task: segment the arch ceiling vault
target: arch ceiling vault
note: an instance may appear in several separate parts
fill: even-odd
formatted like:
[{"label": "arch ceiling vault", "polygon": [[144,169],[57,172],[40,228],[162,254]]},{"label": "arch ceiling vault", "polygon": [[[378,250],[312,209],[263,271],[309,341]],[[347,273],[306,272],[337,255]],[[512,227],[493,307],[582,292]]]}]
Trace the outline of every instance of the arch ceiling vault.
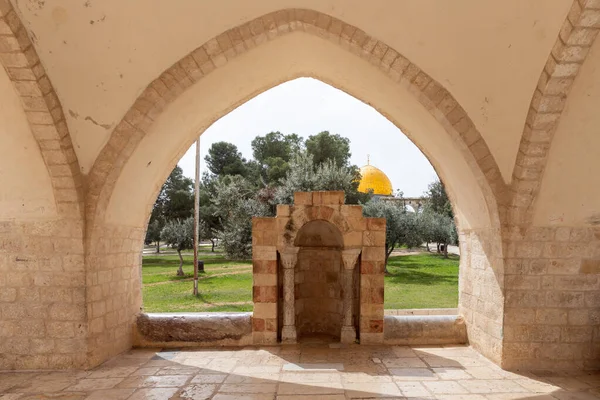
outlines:
[{"label": "arch ceiling vault", "polygon": [[[573,110],[582,101],[569,95],[600,28],[600,2],[593,0],[513,0],[484,4],[476,0],[444,1],[278,1],[201,3],[193,1],[139,3],[114,0],[70,3],[0,0],[0,59],[29,124],[26,134],[37,143],[39,159],[46,166],[57,215],[15,226],[23,217],[17,213],[3,222],[17,244],[0,248],[7,256],[0,260],[6,266],[25,252],[43,268],[40,254],[59,252],[58,266],[40,286],[66,286],[64,302],[72,307],[68,318],[49,307],[33,317],[20,309],[19,285],[36,284],[25,277],[10,279],[15,295],[5,296],[15,311],[1,314],[7,321],[16,316],[37,320],[47,313],[46,334],[60,327],[79,342],[59,357],[42,352],[32,359],[8,352],[2,361],[8,368],[93,365],[131,346],[131,324],[141,305],[138,256],[150,205],[163,179],[196,134],[240,103],[281,82],[301,76],[314,76],[368,102],[399,126],[419,145],[448,185],[461,230],[461,310],[467,322],[471,344],[503,366],[592,365],[599,360],[583,353],[590,346],[599,347],[600,328],[588,320],[585,339],[573,346],[566,325],[552,348],[543,345],[561,320],[550,323],[536,316],[550,309],[577,307],[589,313],[597,309],[600,247],[594,221],[600,221],[600,211],[589,204],[600,204],[598,189],[584,189],[585,209],[594,212],[584,221],[567,218],[532,223],[536,208],[547,209],[537,194],[546,186],[544,170],[554,162],[573,163],[551,146],[554,132],[570,131],[571,119],[562,123],[563,109]],[[139,177],[139,195],[130,198],[143,204],[142,210],[122,219],[119,209],[129,209],[127,186]],[[64,241],[43,249],[27,244],[42,232],[48,238],[60,231]],[[156,146],[174,125],[180,128],[160,155]],[[577,275],[577,282],[587,282],[589,292],[555,277],[563,274]],[[80,272],[72,283],[60,279],[70,267]],[[26,166],[3,165],[0,159],[0,180],[7,179],[1,172]],[[28,351],[34,352],[32,340],[24,338]],[[11,125],[0,119],[0,134]],[[563,359],[567,347],[575,350]],[[588,146],[600,146],[593,138]],[[525,334],[526,326],[537,334]]]}]

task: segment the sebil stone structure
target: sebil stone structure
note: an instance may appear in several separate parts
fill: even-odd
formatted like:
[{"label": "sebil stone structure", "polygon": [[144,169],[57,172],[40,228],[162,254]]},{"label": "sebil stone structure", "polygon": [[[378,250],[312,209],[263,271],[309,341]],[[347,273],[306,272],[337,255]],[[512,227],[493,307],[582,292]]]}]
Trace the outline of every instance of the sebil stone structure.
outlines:
[{"label": "sebil stone structure", "polygon": [[344,192],[296,192],[293,205],[278,205],[276,218],[253,218],[253,282],[254,310],[252,321],[253,339],[255,343],[273,344],[278,342],[295,343],[304,336],[324,335],[344,343],[353,343],[358,340],[363,344],[383,343],[385,232],[385,219],[363,217],[362,206],[344,204]]}]

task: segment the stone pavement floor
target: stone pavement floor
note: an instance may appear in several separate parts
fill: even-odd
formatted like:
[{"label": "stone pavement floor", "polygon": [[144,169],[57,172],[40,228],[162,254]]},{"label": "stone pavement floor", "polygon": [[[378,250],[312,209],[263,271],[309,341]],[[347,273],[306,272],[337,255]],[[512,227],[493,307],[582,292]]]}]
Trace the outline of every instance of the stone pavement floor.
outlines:
[{"label": "stone pavement floor", "polygon": [[305,343],[300,345],[235,348],[202,348],[175,350],[134,349],[113,359],[90,371],[22,372],[0,372],[0,400],[56,399],[75,400],[207,399],[218,400],[318,399],[337,400],[378,398],[403,399],[478,400],[528,399],[543,400],[584,400],[600,398],[600,372],[560,372],[538,371],[523,373],[513,373],[502,370],[467,346],[420,347],[343,345],[320,343]]}]

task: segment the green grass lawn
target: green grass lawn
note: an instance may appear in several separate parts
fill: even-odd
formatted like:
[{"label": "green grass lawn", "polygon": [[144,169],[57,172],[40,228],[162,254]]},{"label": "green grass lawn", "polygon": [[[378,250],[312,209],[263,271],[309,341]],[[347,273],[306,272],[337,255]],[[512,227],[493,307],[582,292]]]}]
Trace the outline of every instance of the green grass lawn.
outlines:
[{"label": "green grass lawn", "polygon": [[229,261],[219,254],[201,254],[199,258],[204,261],[205,273],[199,274],[199,297],[193,296],[193,255],[186,253],[184,257],[184,276],[177,276],[176,272],[179,264],[179,257],[175,255],[145,255],[143,259],[142,278],[144,311],[149,312],[192,312],[215,311],[252,311],[252,269],[250,261]]},{"label": "green grass lawn", "polygon": [[458,303],[458,275],[459,257],[451,254],[447,260],[436,254],[420,254],[418,255],[406,255],[391,257],[388,262],[388,271],[390,275],[385,277],[385,309],[437,308],[456,308]]},{"label": "green grass lawn", "polygon": [[[193,282],[193,257],[190,252],[184,254],[184,276],[180,277],[176,275],[179,259],[177,255],[144,255],[142,273],[144,311],[149,312],[192,312],[215,311],[252,311],[252,269],[250,261],[227,261],[222,254],[201,252],[200,257],[205,263],[205,273],[199,274],[199,297],[192,296]],[[458,298],[458,257],[450,255],[450,259],[445,259],[435,254],[422,254],[418,255],[405,255],[390,257],[388,268],[390,275],[385,277],[385,309],[424,308],[452,308],[457,306]]]}]

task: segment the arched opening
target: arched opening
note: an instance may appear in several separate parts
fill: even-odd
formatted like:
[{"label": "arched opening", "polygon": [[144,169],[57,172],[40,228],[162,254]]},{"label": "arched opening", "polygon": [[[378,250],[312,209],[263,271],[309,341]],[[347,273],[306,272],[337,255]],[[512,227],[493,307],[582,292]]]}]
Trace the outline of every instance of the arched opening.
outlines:
[{"label": "arched opening", "polygon": [[323,335],[339,339],[341,332],[343,314],[342,291],[341,278],[342,280],[343,264],[341,254],[343,243],[342,235],[334,225],[324,220],[315,220],[307,223],[298,231],[294,245],[299,247],[298,258],[295,271],[296,293],[295,305],[297,333],[300,340],[308,336]]},{"label": "arched opening", "polygon": [[[301,76],[315,77],[373,105],[412,139],[426,155],[449,189],[449,195],[456,206],[456,216],[461,237],[461,252],[464,256],[461,267],[461,309],[473,338],[471,343],[496,361],[500,359],[503,298],[501,288],[502,264],[498,217],[494,192],[497,188],[488,179],[502,180],[495,172],[493,158],[456,101],[444,90],[434,104],[423,91],[430,87],[441,88],[425,75],[421,83],[416,76],[395,78],[378,58],[378,63],[369,63],[335,43],[300,31],[265,43],[219,67],[174,98],[168,107],[156,114],[144,129],[145,134],[136,136],[122,160],[117,162],[109,185],[99,181],[98,202],[89,204],[88,211],[92,212],[91,239],[107,234],[130,238],[132,257],[141,250],[144,228],[154,199],[161,184],[172,167],[194,140],[196,135],[217,119],[248,99],[284,81]],[[130,315],[135,315],[140,308],[139,279],[133,271],[140,267],[131,257],[121,268],[133,268],[129,281],[131,300],[125,303]],[[125,321],[121,330],[124,334],[118,342],[128,347]],[[483,312],[479,306],[483,303],[490,312]],[[461,132],[468,132],[472,139],[466,139]],[[484,170],[480,163],[483,158],[488,168]],[[270,60],[267,69],[263,60]]]}]

